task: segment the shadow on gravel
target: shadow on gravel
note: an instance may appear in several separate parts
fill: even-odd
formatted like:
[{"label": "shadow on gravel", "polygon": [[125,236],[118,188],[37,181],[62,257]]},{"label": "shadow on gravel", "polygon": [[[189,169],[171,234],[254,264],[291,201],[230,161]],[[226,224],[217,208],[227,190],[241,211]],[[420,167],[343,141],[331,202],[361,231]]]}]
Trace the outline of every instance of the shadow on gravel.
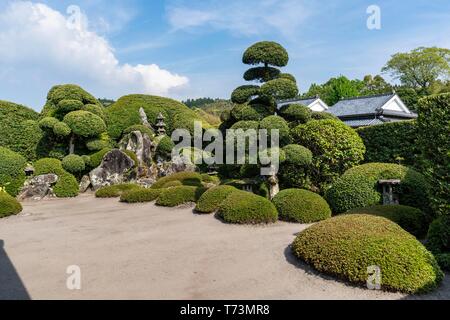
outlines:
[{"label": "shadow on gravel", "polygon": [[29,300],[31,299],[21,279],[8,256],[4,248],[4,241],[0,239],[0,300]]}]

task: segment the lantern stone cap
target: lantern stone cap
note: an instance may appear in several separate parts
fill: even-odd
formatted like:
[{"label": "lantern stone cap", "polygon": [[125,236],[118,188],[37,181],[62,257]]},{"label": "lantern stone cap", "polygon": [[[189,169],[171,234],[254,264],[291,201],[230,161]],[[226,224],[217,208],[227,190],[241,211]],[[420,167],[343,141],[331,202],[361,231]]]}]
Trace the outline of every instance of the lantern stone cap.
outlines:
[{"label": "lantern stone cap", "polygon": [[386,180],[379,180],[378,183],[381,184],[386,184],[390,185],[389,184],[393,185],[397,184],[401,184],[401,180],[399,179],[390,179]]}]

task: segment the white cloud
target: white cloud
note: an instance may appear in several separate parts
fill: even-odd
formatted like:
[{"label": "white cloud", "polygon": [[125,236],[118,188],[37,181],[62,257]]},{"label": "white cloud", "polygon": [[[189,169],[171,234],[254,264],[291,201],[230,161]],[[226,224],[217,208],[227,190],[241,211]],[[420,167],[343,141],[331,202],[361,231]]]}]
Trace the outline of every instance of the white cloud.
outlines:
[{"label": "white cloud", "polygon": [[[50,85],[67,82],[79,84],[98,96],[115,98],[131,92],[161,95],[168,95],[189,82],[187,78],[162,69],[157,64],[143,65],[120,64],[115,56],[114,51],[106,39],[89,30],[86,17],[82,15],[82,23],[76,28],[70,27],[73,20],[45,5],[28,2],[12,2],[0,15],[0,67],[2,71],[0,75],[0,80],[4,85],[0,86],[0,98],[8,97],[11,92],[26,88],[26,92],[32,97],[28,99],[36,104],[37,94],[29,91],[42,90],[43,84]],[[45,92],[39,92],[40,96],[45,97]]]},{"label": "white cloud", "polygon": [[208,4],[201,2],[201,7],[193,9],[191,4],[169,6],[167,10],[168,20],[174,31],[179,30],[195,30],[196,27],[201,27],[208,26],[214,29],[225,30],[241,35],[247,36],[251,36],[276,32],[288,37],[294,35],[310,15],[310,11],[305,4],[305,1],[293,0],[250,0],[246,1],[236,0],[213,2]]}]

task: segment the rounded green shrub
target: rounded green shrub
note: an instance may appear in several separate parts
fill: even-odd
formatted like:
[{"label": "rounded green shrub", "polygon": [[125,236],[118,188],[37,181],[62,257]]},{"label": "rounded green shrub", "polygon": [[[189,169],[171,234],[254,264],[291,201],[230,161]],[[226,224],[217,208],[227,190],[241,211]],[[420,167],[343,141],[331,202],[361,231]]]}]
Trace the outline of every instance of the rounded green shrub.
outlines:
[{"label": "rounded green shrub", "polygon": [[260,89],[260,93],[263,95],[270,96],[274,97],[277,100],[282,100],[294,98],[298,95],[299,91],[296,83],[288,79],[282,78],[271,80],[263,84]]},{"label": "rounded green shrub", "polygon": [[263,41],[254,44],[245,51],[242,60],[244,64],[256,65],[261,63],[263,64],[267,64],[279,67],[283,67],[288,64],[289,58],[287,51],[279,44],[275,42],[269,41]]},{"label": "rounded green shrub", "polygon": [[431,223],[428,231],[427,240],[427,246],[432,252],[436,254],[440,253],[449,252],[450,250],[450,216],[446,215],[445,216],[441,216],[436,219]]},{"label": "rounded green shrub", "polygon": [[237,88],[232,92],[231,99],[232,102],[238,104],[243,104],[247,102],[253,97],[259,94],[260,90],[260,87],[256,85],[244,85]]},{"label": "rounded green shrub", "polygon": [[0,187],[6,188],[6,192],[13,196],[16,196],[22,187],[25,181],[25,173],[24,171],[27,164],[26,159],[21,155],[6,148],[0,147]]},{"label": "rounded green shrub", "polygon": [[98,198],[115,198],[119,197],[124,193],[130,191],[138,190],[142,189],[142,187],[136,184],[126,183],[124,184],[120,184],[102,187],[96,191],[95,196]]},{"label": "rounded green shrub", "polygon": [[310,186],[309,172],[313,157],[312,152],[308,149],[302,146],[293,144],[294,145],[288,145],[282,148],[286,156],[286,160],[280,168],[278,176],[279,176],[280,182],[283,188],[297,188],[308,189]]},{"label": "rounded green shrub", "polygon": [[280,146],[286,145],[290,143],[291,143],[292,140],[290,134],[290,130],[288,124],[282,117],[276,116],[270,116],[265,118],[260,122],[259,130],[260,129],[266,129],[267,131],[268,136],[271,137],[271,130],[279,130],[279,140]]},{"label": "rounded green shrub", "polygon": [[39,124],[40,128],[45,129],[53,130],[54,126],[60,122],[59,120],[53,117],[43,117],[39,122]]},{"label": "rounded green shrub", "polygon": [[358,164],[364,159],[365,147],[362,140],[356,132],[356,131],[346,125],[342,122],[333,120],[314,120],[293,129],[292,134],[296,143],[309,149],[314,155],[312,166],[313,180],[318,187],[322,187],[327,184],[334,181],[340,175],[350,168]]},{"label": "rounded green shrub", "polygon": [[97,99],[77,85],[68,84],[66,85],[57,85],[51,88],[47,96],[47,100],[46,104],[41,112],[44,117],[48,116],[52,117],[57,115],[61,110],[59,110],[59,103],[64,100],[75,100],[83,103],[84,104],[94,104],[101,105]]},{"label": "rounded green shrub", "polygon": [[273,108],[269,106],[258,104],[238,104],[231,110],[231,114],[232,118],[236,121],[259,121],[266,117],[274,114]]},{"label": "rounded green shrub", "polygon": [[[165,186],[161,187],[164,189],[165,188],[169,188],[174,187],[183,186],[182,182],[177,180],[173,181],[170,181],[163,185]],[[157,190],[159,189],[154,189]]]},{"label": "rounded green shrub", "polygon": [[54,124],[53,129],[54,134],[58,136],[66,137],[70,135],[71,134],[71,130],[69,126],[66,123],[62,122],[58,122]]},{"label": "rounded green shrub", "polygon": [[379,180],[394,179],[401,179],[401,185],[393,191],[399,194],[400,199],[400,204],[418,208],[427,214],[430,212],[429,207],[429,185],[424,176],[416,171],[410,168],[395,164],[379,163],[371,163],[355,167],[345,172],[343,176],[334,183],[330,189],[326,191],[326,198],[335,214],[340,214],[352,209],[381,204],[382,198],[382,194],[378,182]]},{"label": "rounded green shrub", "polygon": [[341,120],[332,114],[327,112],[323,112],[313,111],[311,114],[311,119],[314,120],[332,120],[341,121]]},{"label": "rounded green shrub", "polygon": [[159,179],[150,187],[153,189],[158,189],[162,188],[169,182],[176,181],[180,181],[183,185],[196,186],[201,186],[202,184],[202,178],[201,174],[194,172],[179,172]]},{"label": "rounded green shrub", "polygon": [[103,149],[110,148],[110,142],[102,139],[92,139],[88,141],[87,140],[86,146],[88,150],[93,151],[99,151]]},{"label": "rounded green shrub", "polygon": [[279,217],[282,220],[291,222],[310,223],[327,219],[331,217],[331,209],[325,200],[319,195],[309,191],[300,189],[285,189],[280,192],[274,197],[273,202],[278,211]]},{"label": "rounded green shrub", "polygon": [[399,205],[376,205],[374,206],[354,209],[348,212],[350,214],[366,214],[384,217],[396,223],[404,229],[415,236],[419,238],[425,235],[425,234],[428,229],[428,224],[427,219],[424,213],[419,209],[407,206]]},{"label": "rounded green shrub", "polygon": [[277,221],[278,215],[276,208],[268,199],[245,191],[236,191],[238,192],[233,192],[219,205],[218,215],[226,222],[240,224],[252,224],[271,223]]},{"label": "rounded green shrub", "polygon": [[257,121],[240,121],[233,124],[233,125],[230,129],[236,130],[240,129],[244,130],[255,129],[253,130],[258,130],[259,126],[259,122]]},{"label": "rounded green shrub", "polygon": [[51,174],[62,175],[65,171],[60,160],[53,158],[43,158],[34,163],[34,168],[35,170],[34,175],[37,176],[47,174]]},{"label": "rounded green shrub", "polygon": [[104,111],[104,107],[100,106],[102,105],[92,104],[87,104],[82,107],[82,110],[90,112],[98,116],[104,120],[106,120],[105,112]]},{"label": "rounded green shrub", "polygon": [[64,122],[69,126],[74,134],[84,137],[92,137],[97,136],[106,131],[106,127],[104,121],[98,116],[92,113],[87,111],[80,110],[68,113],[64,118]]},{"label": "rounded green shrub", "polygon": [[20,203],[13,197],[7,193],[5,192],[0,191],[0,218],[2,218],[20,213],[22,211],[22,207]]},{"label": "rounded green shrub", "polygon": [[210,213],[214,212],[219,209],[220,204],[228,197],[231,193],[239,191],[238,189],[232,186],[223,185],[221,186],[213,187],[205,192],[200,198],[196,206],[195,210],[200,213]]},{"label": "rounded green shrub", "polygon": [[154,137],[154,133],[152,129],[143,125],[137,124],[138,125],[133,125],[125,129],[123,132],[124,135],[136,131],[140,132],[143,134],[147,134],[149,138],[150,138]]},{"label": "rounded green shrub", "polygon": [[255,68],[251,68],[245,72],[243,76],[245,81],[253,81],[266,82],[274,79],[280,77],[280,70],[276,68],[270,67],[253,67]]},{"label": "rounded green shrub", "polygon": [[293,122],[294,124],[298,125],[306,123],[311,120],[312,115],[312,111],[307,107],[299,104],[289,104],[280,108],[279,113],[279,115],[289,122]]},{"label": "rounded green shrub", "polygon": [[171,138],[167,136],[163,136],[159,141],[157,145],[155,153],[158,158],[158,156],[164,159],[169,159],[171,156],[172,151],[175,146],[175,145]]},{"label": "rounded green shrub", "polygon": [[292,145],[286,145],[286,146],[282,148],[286,156],[286,162],[289,163],[293,164],[297,166],[307,166],[311,165],[313,160],[313,156],[312,152],[308,149],[302,146],[294,144],[290,144]]},{"label": "rounded green shrub", "polygon": [[202,182],[207,183],[215,184],[219,184],[220,182],[220,178],[218,176],[212,175],[205,173],[203,174],[201,174],[201,176]]},{"label": "rounded green shrub", "polygon": [[84,106],[83,102],[79,100],[67,99],[63,100],[61,100],[58,104],[58,112],[63,113],[68,113],[74,111],[81,110]]},{"label": "rounded green shrub", "polygon": [[58,198],[65,198],[74,197],[78,196],[79,192],[79,185],[76,178],[71,174],[70,174],[66,172],[61,175],[58,175],[58,181],[55,185],[53,189],[53,190],[55,194]]},{"label": "rounded green shrub", "polygon": [[156,200],[163,191],[162,189],[154,189],[139,188],[135,189],[129,190],[125,192],[120,196],[120,200],[121,202],[130,203],[138,203],[151,202]]},{"label": "rounded green shrub", "polygon": [[85,163],[82,157],[77,155],[72,154],[74,155],[69,155],[65,157],[62,161],[62,167],[67,171],[71,173],[79,173],[84,171],[85,169]]},{"label": "rounded green shrub", "polygon": [[192,202],[196,202],[207,189],[202,187],[188,186],[177,186],[179,187],[174,187],[163,190],[159,196],[156,202],[157,205],[168,207],[175,207],[187,203]]},{"label": "rounded green shrub", "polygon": [[381,284],[383,290],[398,291],[412,294],[427,292],[437,287],[443,278],[443,274],[432,254],[414,237],[393,222],[385,218],[376,216],[355,214],[338,216],[318,223],[300,233],[292,244],[292,248],[294,255],[312,266],[319,271],[353,283],[363,285],[368,281],[368,268],[372,266],[379,266],[382,275]]}]

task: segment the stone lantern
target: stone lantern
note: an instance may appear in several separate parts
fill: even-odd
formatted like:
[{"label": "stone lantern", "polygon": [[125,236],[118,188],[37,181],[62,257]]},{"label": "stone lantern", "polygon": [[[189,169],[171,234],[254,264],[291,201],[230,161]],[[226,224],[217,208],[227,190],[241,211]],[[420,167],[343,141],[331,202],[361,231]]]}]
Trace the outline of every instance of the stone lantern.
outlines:
[{"label": "stone lantern", "polygon": [[165,135],[166,133],[166,125],[164,121],[165,118],[162,113],[159,113],[159,114],[156,120],[157,120],[156,128],[157,130],[157,135],[160,136]]},{"label": "stone lantern", "polygon": [[394,192],[394,186],[397,186],[401,184],[401,180],[396,179],[392,179],[390,180],[382,180],[378,181],[378,184],[382,187],[383,193],[383,205],[392,205],[399,204],[399,195],[395,193]]}]

